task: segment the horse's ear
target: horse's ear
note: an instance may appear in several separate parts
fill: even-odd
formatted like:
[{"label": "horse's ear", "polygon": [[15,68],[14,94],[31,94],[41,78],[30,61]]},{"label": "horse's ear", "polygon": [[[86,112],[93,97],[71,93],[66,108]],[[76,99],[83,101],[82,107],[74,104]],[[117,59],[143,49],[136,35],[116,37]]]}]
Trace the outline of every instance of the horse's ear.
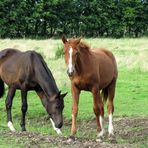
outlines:
[{"label": "horse's ear", "polygon": [[62,37],[61,37],[64,44],[67,42],[67,39],[65,35],[63,33]]},{"label": "horse's ear", "polygon": [[57,97],[60,97],[61,95],[61,91],[59,91],[57,95]]},{"label": "horse's ear", "polygon": [[79,44],[82,38],[81,36],[80,38],[79,38],[75,40],[75,44]]},{"label": "horse's ear", "polygon": [[65,93],[60,95],[63,99],[67,94],[68,92]]}]

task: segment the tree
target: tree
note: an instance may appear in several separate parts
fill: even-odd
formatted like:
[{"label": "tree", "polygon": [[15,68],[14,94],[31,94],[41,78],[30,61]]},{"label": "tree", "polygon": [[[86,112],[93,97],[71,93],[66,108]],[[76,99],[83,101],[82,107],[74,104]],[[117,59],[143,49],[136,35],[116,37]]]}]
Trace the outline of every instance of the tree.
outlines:
[{"label": "tree", "polygon": [[0,37],[2,38],[11,37],[9,38],[28,37],[47,37],[58,36],[59,32],[63,32],[70,36],[77,36],[96,37],[100,36],[113,37],[117,38],[127,36],[138,37],[144,35],[148,35],[148,1],[146,0],[92,0],[16,0],[1,0],[0,3]]}]

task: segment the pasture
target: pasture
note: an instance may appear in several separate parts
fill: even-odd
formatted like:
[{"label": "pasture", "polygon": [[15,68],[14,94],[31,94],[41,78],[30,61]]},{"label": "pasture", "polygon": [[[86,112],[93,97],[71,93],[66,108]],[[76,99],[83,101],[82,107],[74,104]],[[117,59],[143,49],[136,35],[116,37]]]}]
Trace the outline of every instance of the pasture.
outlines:
[{"label": "pasture", "polygon": [[[12,40],[8,39],[0,40],[0,50],[9,47],[19,49],[23,51],[30,50],[34,50],[42,54],[55,79],[59,89],[64,93],[68,91],[68,95],[65,97],[64,120],[64,125],[62,128],[63,136],[59,138],[53,129],[47,114],[35,92],[29,92],[28,99],[28,110],[26,118],[26,127],[28,132],[21,133],[20,123],[21,119],[21,99],[20,93],[18,90],[14,98],[12,109],[13,123],[18,132],[13,133],[9,132],[7,125],[6,119],[5,100],[7,92],[7,87],[4,96],[0,100],[0,147],[65,147],[95,147],[100,146],[101,148],[110,147],[118,148],[126,146],[127,147],[139,147],[143,148],[148,147],[148,137],[147,139],[148,129],[147,127],[148,123],[148,38],[132,39],[133,38],[118,39],[97,39],[99,38],[89,39],[82,39],[92,47],[105,47],[113,52],[117,60],[119,74],[117,82],[116,93],[114,104],[115,104],[114,121],[113,122],[116,134],[117,144],[110,144],[105,136],[104,144],[95,143],[96,133],[96,125],[95,116],[93,112],[92,103],[93,99],[91,94],[87,92],[82,92],[80,97],[78,118],[78,130],[76,142],[69,144],[65,141],[70,134],[71,120],[71,100],[70,81],[66,73],[66,68],[64,60],[60,53],[63,45],[61,40],[52,39],[44,40],[18,39]],[[108,126],[108,116],[105,110],[105,125],[106,131]]]}]

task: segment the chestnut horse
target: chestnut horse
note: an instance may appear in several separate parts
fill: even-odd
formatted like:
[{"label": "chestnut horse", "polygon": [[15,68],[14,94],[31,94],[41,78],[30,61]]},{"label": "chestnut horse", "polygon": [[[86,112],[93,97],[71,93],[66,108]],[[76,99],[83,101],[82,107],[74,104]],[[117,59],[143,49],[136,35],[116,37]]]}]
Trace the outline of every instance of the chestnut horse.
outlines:
[{"label": "chestnut horse", "polygon": [[70,138],[72,138],[73,139],[75,134],[77,130],[76,125],[76,121],[78,110],[79,97],[81,90],[89,91],[92,92],[93,96],[93,109],[96,116],[97,125],[98,137],[97,135],[98,140],[101,140],[105,132],[103,123],[104,113],[104,102],[108,101],[108,106],[107,104],[108,109],[109,119],[109,126],[108,128],[109,136],[113,136],[114,134],[112,119],[113,120],[112,114],[113,116],[114,107],[113,102],[115,93],[115,89],[118,72],[117,71],[117,66],[115,58],[111,52],[105,49],[99,49],[99,48],[91,50],[89,46],[82,42],[81,43],[81,39],[72,39],[68,40],[63,34],[62,39],[62,40],[64,44],[64,55],[65,61],[67,65],[67,73],[70,78],[71,82],[72,100],[72,121],[71,134]]},{"label": "chestnut horse", "polygon": [[5,82],[8,86],[8,93],[6,99],[6,107],[7,115],[8,127],[9,127],[11,131],[15,131],[15,129],[12,123],[12,117],[11,110],[13,98],[17,89],[21,90],[22,109],[21,127],[22,131],[26,131],[25,122],[25,117],[27,110],[28,105],[27,104],[27,91],[32,90],[36,91],[36,92],[40,98],[42,103],[46,110],[49,116],[52,123],[53,127],[57,132],[59,134],[61,133],[60,128],[62,127],[63,123],[63,116],[62,114],[64,106],[64,102],[63,98],[64,98],[66,94],[61,94],[61,93],[57,87],[57,86],[51,72],[47,66],[41,55],[33,51],[22,52],[18,50],[14,49],[6,49],[0,52],[0,97],[2,97],[4,93],[4,84]]}]

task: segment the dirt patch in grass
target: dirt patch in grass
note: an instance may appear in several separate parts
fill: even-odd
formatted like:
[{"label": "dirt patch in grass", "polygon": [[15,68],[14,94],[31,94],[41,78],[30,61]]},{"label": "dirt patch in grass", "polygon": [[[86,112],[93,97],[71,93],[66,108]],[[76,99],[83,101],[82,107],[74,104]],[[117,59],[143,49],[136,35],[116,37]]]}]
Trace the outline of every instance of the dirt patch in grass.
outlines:
[{"label": "dirt patch in grass", "polygon": [[138,147],[148,147],[148,118],[144,117],[142,118],[138,117],[140,118],[122,118],[116,119],[115,124],[115,126],[117,138],[118,139],[124,140],[127,143],[134,145]]},{"label": "dirt patch in grass", "polygon": [[[134,118],[123,117],[125,118],[115,118],[114,121],[114,126],[116,134],[116,137],[117,143],[115,144],[110,143],[107,139],[107,133],[106,135],[103,143],[96,142],[94,137],[91,137],[91,134],[95,135],[96,133],[95,134],[96,123],[94,119],[90,120],[89,122],[85,122],[85,126],[84,127],[84,123],[77,123],[80,124],[78,131],[79,129],[82,135],[77,137],[79,138],[76,138],[76,141],[69,143],[67,141],[68,138],[63,136],[52,136],[45,134],[38,133],[32,132],[19,132],[11,133],[13,132],[4,131],[0,133],[0,138],[3,137],[4,139],[8,139],[7,142],[11,144],[15,143],[16,144],[20,147],[24,147],[29,148],[29,147],[38,148],[50,147],[67,148],[97,148],[95,147],[104,148],[126,148],[139,147],[137,148],[144,147],[148,147],[147,143],[148,143],[147,135],[148,133],[148,129],[147,124],[148,126],[148,118],[144,117]],[[107,124],[108,120],[106,118],[105,120],[105,124]],[[107,130],[107,125],[106,128]]]}]

